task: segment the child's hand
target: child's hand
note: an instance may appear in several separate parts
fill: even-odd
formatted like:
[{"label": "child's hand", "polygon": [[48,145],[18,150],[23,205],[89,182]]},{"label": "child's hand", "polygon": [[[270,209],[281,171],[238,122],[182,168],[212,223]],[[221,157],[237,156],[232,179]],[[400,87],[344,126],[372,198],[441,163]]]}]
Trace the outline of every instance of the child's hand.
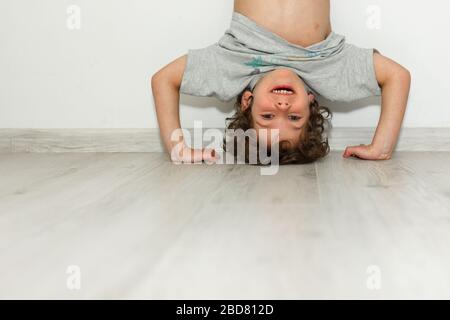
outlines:
[{"label": "child's hand", "polygon": [[344,158],[355,157],[365,160],[387,160],[391,159],[391,154],[384,153],[381,149],[375,147],[371,144],[369,145],[360,144],[362,145],[356,146],[347,147],[343,155]]},{"label": "child's hand", "polygon": [[180,147],[175,147],[171,154],[171,160],[176,163],[199,163],[203,162],[210,163],[214,163],[219,159],[214,149],[193,149],[186,146]]}]

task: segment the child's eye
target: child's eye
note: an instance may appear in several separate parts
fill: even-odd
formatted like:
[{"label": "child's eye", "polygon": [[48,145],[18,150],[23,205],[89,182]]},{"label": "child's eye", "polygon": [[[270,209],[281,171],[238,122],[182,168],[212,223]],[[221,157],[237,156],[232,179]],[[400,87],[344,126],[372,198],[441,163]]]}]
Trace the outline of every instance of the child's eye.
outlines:
[{"label": "child's eye", "polygon": [[266,114],[262,115],[262,118],[266,120],[271,120],[273,117],[273,115],[269,114]]},{"label": "child's eye", "polygon": [[289,119],[293,121],[297,121],[301,119],[301,117],[299,116],[298,116],[293,115],[289,116]]}]

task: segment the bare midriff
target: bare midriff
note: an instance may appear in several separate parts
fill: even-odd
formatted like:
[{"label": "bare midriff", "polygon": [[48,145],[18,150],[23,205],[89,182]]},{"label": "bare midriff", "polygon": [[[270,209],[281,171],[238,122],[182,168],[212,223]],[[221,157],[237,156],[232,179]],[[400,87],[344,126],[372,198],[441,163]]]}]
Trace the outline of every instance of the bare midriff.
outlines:
[{"label": "bare midriff", "polygon": [[330,11],[330,0],[235,0],[234,5],[234,11],[246,16],[261,26],[278,35],[290,42],[305,47],[324,41],[331,32]]}]

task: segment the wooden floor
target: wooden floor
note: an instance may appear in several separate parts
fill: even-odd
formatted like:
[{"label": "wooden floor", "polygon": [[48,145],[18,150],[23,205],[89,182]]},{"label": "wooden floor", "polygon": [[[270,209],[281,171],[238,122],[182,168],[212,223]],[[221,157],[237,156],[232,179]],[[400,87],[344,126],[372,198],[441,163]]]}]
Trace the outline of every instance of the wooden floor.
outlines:
[{"label": "wooden floor", "polygon": [[[258,167],[223,165],[174,165],[161,153],[118,153],[0,154],[0,298],[83,298],[263,299],[338,298],[450,298],[450,153],[398,152],[390,162],[368,162],[342,158],[340,151],[312,165],[282,167],[276,176],[261,176]],[[70,266],[78,268],[81,288],[73,290],[73,277],[78,275]]]}]

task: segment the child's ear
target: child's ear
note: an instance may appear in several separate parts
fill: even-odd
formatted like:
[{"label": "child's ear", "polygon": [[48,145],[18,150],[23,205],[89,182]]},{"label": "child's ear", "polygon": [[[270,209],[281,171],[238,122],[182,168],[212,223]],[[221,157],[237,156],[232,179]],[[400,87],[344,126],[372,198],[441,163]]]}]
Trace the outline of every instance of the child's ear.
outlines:
[{"label": "child's ear", "polygon": [[254,99],[253,95],[251,91],[247,90],[248,91],[245,91],[242,97],[241,102],[241,110],[244,111],[248,109],[250,107],[252,99]]},{"label": "child's ear", "polygon": [[314,94],[310,92],[309,91],[308,97],[311,104],[316,98]]}]

